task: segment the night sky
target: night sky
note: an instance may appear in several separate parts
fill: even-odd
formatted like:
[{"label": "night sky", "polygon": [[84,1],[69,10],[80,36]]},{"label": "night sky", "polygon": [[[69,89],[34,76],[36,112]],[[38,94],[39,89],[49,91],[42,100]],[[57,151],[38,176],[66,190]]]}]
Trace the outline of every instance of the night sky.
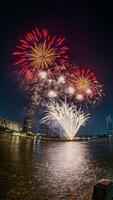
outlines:
[{"label": "night sky", "polygon": [[12,52],[14,51],[19,39],[23,37],[26,33],[31,31],[35,27],[43,28],[47,28],[51,34],[55,34],[61,37],[66,37],[66,45],[70,48],[69,53],[71,60],[75,60],[79,66],[88,66],[92,67],[96,74],[98,78],[104,85],[105,96],[101,105],[91,111],[91,117],[86,127],[82,128],[79,133],[91,134],[104,133],[106,132],[106,124],[105,117],[110,114],[113,115],[113,104],[112,106],[113,98],[113,83],[112,85],[113,77],[112,69],[113,67],[113,6],[109,4],[104,4],[104,0],[99,4],[94,1],[87,0],[82,3],[78,0],[79,1],[74,0],[66,1],[67,0],[49,1],[37,0],[36,2],[34,1],[27,2],[23,1],[18,1],[6,3],[0,5],[0,117],[22,122],[23,118],[24,97],[20,90],[16,81],[16,77],[12,74],[13,66],[12,68],[13,63]]}]

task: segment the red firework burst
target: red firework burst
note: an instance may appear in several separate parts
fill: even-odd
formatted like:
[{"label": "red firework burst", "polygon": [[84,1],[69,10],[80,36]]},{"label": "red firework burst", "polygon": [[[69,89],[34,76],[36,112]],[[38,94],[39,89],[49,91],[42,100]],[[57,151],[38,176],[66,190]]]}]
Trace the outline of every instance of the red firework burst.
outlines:
[{"label": "red firework burst", "polygon": [[69,83],[71,86],[75,91],[75,95],[76,99],[80,101],[83,100],[87,101],[94,104],[100,101],[101,97],[102,99],[103,90],[102,86],[97,79],[96,75],[90,70],[92,69],[82,69],[77,67],[69,76]]},{"label": "red firework burst", "polygon": [[46,71],[50,77],[58,66],[64,65],[63,64],[68,60],[68,56],[66,54],[68,49],[67,47],[63,45],[63,43],[65,39],[63,38],[57,38],[56,36],[50,37],[47,30],[46,29],[42,29],[40,32],[36,27],[36,29],[31,32],[32,33],[27,33],[23,40],[22,38],[18,46],[17,45],[17,49],[13,54],[15,57],[16,55],[16,62],[13,64],[19,66],[20,74],[25,75],[25,76],[27,79],[28,80],[37,80],[38,76],[38,72],[41,71],[39,70]]}]

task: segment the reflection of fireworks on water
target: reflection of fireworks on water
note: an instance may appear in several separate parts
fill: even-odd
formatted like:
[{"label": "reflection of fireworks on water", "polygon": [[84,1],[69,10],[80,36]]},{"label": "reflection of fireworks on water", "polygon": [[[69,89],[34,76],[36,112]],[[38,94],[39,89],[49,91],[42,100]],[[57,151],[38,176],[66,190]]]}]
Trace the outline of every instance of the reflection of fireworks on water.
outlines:
[{"label": "reflection of fireworks on water", "polygon": [[[76,100],[80,101],[84,101],[93,104],[98,103],[101,99],[103,95],[103,88],[101,84],[97,80],[96,76],[90,69],[86,69],[76,68],[68,75],[68,81],[70,85],[70,89],[71,87],[74,91],[75,89],[74,97],[75,95]],[[69,91],[68,93],[70,94]]]},{"label": "reflection of fireworks on water", "polygon": [[40,32],[37,28],[31,32],[26,34],[25,38],[20,40],[20,44],[17,46],[17,50],[12,54],[15,56],[16,56],[17,60],[15,63],[15,65],[19,66],[20,74],[24,74],[28,81],[29,80],[37,80],[38,78],[38,74],[39,70],[43,70],[47,72],[50,77],[54,71],[62,65],[68,60],[68,57],[66,55],[68,48],[63,45],[63,43],[65,39],[63,38],[57,38],[56,36],[50,37],[47,30],[45,29],[44,29],[41,31]]},{"label": "reflection of fireworks on water", "polygon": [[49,102],[46,107],[46,112],[45,116],[41,121],[41,123],[45,123],[50,124],[52,120],[53,121],[57,121],[59,125],[64,131],[63,135],[65,139],[69,140],[73,140],[75,135],[76,135],[80,127],[85,125],[85,123],[89,117],[89,114],[85,114],[81,109],[77,109],[72,103],[71,106],[65,102],[66,103],[60,102],[60,104],[54,101]]}]

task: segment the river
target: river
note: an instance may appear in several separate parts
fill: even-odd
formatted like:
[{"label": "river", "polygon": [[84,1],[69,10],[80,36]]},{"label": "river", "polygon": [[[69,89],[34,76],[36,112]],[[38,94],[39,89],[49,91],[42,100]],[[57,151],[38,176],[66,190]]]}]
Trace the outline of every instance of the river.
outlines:
[{"label": "river", "polygon": [[93,186],[99,179],[104,178],[113,179],[113,139],[111,139],[109,143],[107,139],[91,141],[87,142],[69,142],[47,141],[33,140],[33,139],[16,136],[5,135],[1,134],[0,137],[0,200],[65,200],[91,200]]}]

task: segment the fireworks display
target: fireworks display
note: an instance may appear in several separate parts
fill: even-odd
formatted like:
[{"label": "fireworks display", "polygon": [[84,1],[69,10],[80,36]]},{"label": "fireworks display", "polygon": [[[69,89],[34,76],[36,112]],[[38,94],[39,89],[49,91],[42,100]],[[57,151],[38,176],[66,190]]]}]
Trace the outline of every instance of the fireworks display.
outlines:
[{"label": "fireworks display", "polygon": [[54,101],[49,102],[46,107],[46,112],[45,116],[41,121],[41,123],[45,123],[50,124],[52,120],[53,121],[57,121],[59,125],[64,130],[63,137],[67,140],[73,140],[75,135],[76,135],[80,127],[85,125],[85,123],[88,119],[89,118],[89,114],[85,114],[81,109],[77,109],[72,103],[71,106],[67,103],[65,102],[64,104],[61,100],[60,104]]},{"label": "fireworks display", "polygon": [[61,73],[60,75],[50,79],[48,79],[46,71],[40,71],[38,75],[40,81],[36,82],[37,83],[30,84],[31,89],[28,90],[29,94],[29,96],[34,96],[30,98],[35,100],[35,105],[37,100],[37,106],[40,102],[42,104],[46,104],[49,100],[54,98],[57,99],[65,100],[65,97],[69,103],[74,101],[74,104],[81,105],[81,106],[85,104],[88,106],[89,103],[93,106],[98,104],[102,98],[103,94],[103,90],[102,85],[98,82],[96,77],[94,73],[90,70],[88,69],[74,68],[73,73],[69,73],[62,75]]},{"label": "fireworks display", "polygon": [[47,30],[46,29],[42,29],[40,32],[36,27],[36,29],[31,32],[32,33],[27,33],[23,40],[21,39],[16,51],[12,54],[16,57],[16,60],[14,64],[15,65],[19,66],[19,73],[25,76],[27,80],[33,80],[37,81],[38,77],[39,75],[40,77],[40,70],[42,71],[46,71],[49,77],[53,75],[51,74],[57,69],[55,68],[60,68],[68,59],[67,55],[66,54],[68,49],[67,47],[63,45],[65,39],[63,38],[57,38],[56,36],[50,37]]},{"label": "fireworks display", "polygon": [[[27,115],[33,117],[36,111],[36,107],[40,104],[45,105],[47,104],[47,110],[46,117],[43,118],[43,121],[47,121],[56,120],[59,124],[64,130],[65,134],[64,136],[68,139],[72,139],[77,132],[81,125],[83,125],[88,118],[88,115],[85,115],[80,109],[78,110],[74,105],[70,106],[66,103],[63,102],[66,98],[68,103],[73,102],[73,103],[81,106],[85,104],[88,106],[88,104],[95,105],[99,103],[102,98],[103,94],[103,87],[97,79],[96,75],[91,69],[83,68],[76,67],[75,63],[68,63],[68,58],[67,54],[68,48],[64,44],[64,38],[58,38],[55,36],[51,37],[46,29],[38,30],[40,29],[35,28],[31,33],[27,33],[23,39],[21,39],[17,47],[17,50],[12,54],[15,56],[15,60],[14,65],[17,66],[18,74],[22,79],[26,88],[27,94],[27,112],[26,110]],[[57,101],[62,100],[60,104],[54,102],[48,103],[49,99],[57,99]]]},{"label": "fireworks display", "polygon": [[94,104],[98,103],[101,99],[103,95],[103,90],[102,86],[97,79],[96,75],[93,73],[91,69],[83,68],[78,68],[78,67],[74,69],[70,75],[69,73],[68,80],[69,78],[70,89],[68,90],[68,94],[74,94],[76,100],[80,101],[84,101],[89,103]]}]

